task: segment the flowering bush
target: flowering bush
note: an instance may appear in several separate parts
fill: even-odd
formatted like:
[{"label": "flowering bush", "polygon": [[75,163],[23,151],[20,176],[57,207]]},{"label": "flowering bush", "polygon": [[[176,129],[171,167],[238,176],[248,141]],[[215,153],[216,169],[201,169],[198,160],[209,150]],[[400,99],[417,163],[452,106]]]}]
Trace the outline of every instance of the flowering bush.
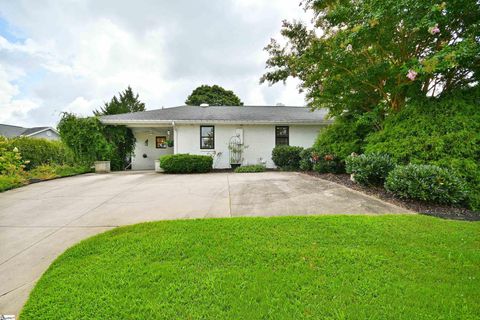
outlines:
[{"label": "flowering bush", "polygon": [[0,136],[0,175],[8,175],[10,176],[18,174],[22,174],[25,166],[20,153],[16,147],[12,149],[9,144],[9,140]]},{"label": "flowering bush", "polygon": [[319,173],[340,173],[344,172],[344,162],[338,157],[332,154],[327,154],[321,155],[317,152],[315,155],[316,162],[313,165],[313,170]]}]

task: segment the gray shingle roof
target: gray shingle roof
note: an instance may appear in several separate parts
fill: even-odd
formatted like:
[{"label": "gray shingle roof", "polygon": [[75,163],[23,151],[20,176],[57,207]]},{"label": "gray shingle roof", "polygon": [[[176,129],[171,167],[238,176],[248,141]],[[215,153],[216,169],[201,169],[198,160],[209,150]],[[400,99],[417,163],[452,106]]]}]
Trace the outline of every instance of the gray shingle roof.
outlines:
[{"label": "gray shingle roof", "polygon": [[162,123],[167,123],[172,121],[183,122],[227,122],[288,123],[320,123],[329,122],[326,118],[327,110],[317,110],[312,112],[310,108],[302,107],[272,106],[211,106],[207,107],[191,106],[180,106],[169,108],[152,110],[141,112],[104,116],[100,117],[101,122],[108,124]]},{"label": "gray shingle roof", "polygon": [[21,135],[26,129],[26,128],[18,126],[8,125],[4,124],[0,124],[0,135],[8,138],[12,137],[16,137]]},{"label": "gray shingle roof", "polygon": [[9,138],[21,136],[28,136],[47,129],[50,129],[50,127],[39,127],[27,128],[19,126],[16,126],[4,124],[0,124],[0,136],[3,136]]}]

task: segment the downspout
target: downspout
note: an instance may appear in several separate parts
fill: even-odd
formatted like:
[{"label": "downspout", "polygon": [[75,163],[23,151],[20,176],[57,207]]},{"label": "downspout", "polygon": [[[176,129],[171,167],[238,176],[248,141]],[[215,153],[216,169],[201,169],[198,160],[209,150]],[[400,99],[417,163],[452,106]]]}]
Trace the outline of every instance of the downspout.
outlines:
[{"label": "downspout", "polygon": [[174,138],[174,154],[177,154],[178,152],[178,136],[177,129],[175,123],[175,121],[172,121],[173,132]]}]

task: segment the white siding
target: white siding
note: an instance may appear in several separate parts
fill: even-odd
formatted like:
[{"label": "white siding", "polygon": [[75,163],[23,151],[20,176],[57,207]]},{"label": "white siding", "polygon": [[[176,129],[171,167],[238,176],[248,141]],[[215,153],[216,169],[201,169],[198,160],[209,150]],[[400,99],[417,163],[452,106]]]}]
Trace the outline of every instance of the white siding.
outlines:
[{"label": "white siding", "polygon": [[[244,145],[248,146],[245,151],[243,164],[256,164],[266,160],[267,167],[271,168],[275,167],[271,159],[271,154],[272,150],[275,146],[275,125],[215,125],[215,150],[209,150],[200,149],[200,125],[177,125],[176,130],[176,153],[205,154],[215,154],[214,163],[214,169],[230,168],[228,144],[231,137],[235,135],[238,129],[243,128]],[[291,125],[289,128],[289,137],[290,145],[294,146],[311,147],[313,144],[318,133],[322,126],[316,125]]]},{"label": "white siding", "polygon": [[[161,155],[169,154],[173,154],[173,148],[168,147],[165,149],[156,149],[156,136],[167,136],[167,131],[168,129],[172,135],[172,129],[168,128],[152,128],[147,130],[143,129],[132,129],[136,140],[134,155],[132,158],[132,170],[153,170],[155,161],[159,159]],[[148,146],[146,146],[144,142],[148,140]],[[146,156],[144,159],[144,154]]]},{"label": "white siding", "polygon": [[55,132],[53,130],[49,129],[49,130],[44,131],[37,134],[31,135],[32,138],[42,138],[50,140],[60,140],[60,139],[59,135]]}]

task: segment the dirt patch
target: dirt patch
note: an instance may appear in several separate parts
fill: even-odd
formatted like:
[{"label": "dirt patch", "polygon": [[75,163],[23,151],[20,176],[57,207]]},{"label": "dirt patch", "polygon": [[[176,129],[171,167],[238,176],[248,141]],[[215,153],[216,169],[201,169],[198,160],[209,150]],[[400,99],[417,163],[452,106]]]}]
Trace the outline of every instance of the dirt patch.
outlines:
[{"label": "dirt patch", "polygon": [[348,174],[321,174],[314,172],[306,172],[306,174],[322,179],[338,183],[347,187],[367,194],[378,198],[382,200],[421,214],[433,216],[448,219],[472,221],[480,221],[480,212],[458,207],[428,203],[416,200],[406,199],[401,199],[388,192],[383,187],[366,187],[353,182]]}]

